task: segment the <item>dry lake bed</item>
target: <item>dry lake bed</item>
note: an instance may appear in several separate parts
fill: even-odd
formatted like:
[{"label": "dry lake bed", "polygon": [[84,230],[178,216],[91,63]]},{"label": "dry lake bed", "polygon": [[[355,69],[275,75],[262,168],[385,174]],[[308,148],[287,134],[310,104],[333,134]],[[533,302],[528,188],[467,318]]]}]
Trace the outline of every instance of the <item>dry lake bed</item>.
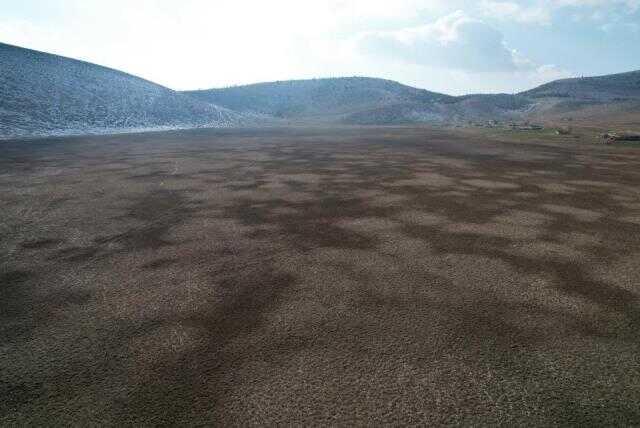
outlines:
[{"label": "dry lake bed", "polygon": [[204,130],[129,135],[51,139],[0,143],[0,425],[377,425],[381,424],[546,425],[640,425],[640,148],[576,143],[498,141],[485,135],[419,128]]}]

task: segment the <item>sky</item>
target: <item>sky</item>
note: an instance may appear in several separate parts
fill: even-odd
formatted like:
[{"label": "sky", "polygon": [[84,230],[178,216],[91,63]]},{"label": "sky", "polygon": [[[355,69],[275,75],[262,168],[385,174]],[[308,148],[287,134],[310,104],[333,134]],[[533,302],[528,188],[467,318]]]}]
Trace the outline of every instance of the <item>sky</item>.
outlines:
[{"label": "sky", "polygon": [[518,92],[558,78],[607,74],[640,69],[640,0],[336,0],[18,0],[0,0],[0,42],[63,55],[115,68],[178,90],[210,88],[277,80],[348,76],[365,76],[385,78],[422,88],[454,95],[493,92]]}]

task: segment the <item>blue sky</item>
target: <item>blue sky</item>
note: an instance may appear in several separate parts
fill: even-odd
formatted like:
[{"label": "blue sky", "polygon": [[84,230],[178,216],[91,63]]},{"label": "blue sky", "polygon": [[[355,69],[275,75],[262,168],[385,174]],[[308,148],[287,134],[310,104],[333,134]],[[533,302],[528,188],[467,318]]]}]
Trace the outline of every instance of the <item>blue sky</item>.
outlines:
[{"label": "blue sky", "polygon": [[640,69],[640,0],[527,0],[523,1],[481,0],[327,0],[323,1],[279,0],[264,1],[252,0],[110,0],[0,0],[0,41],[86,60],[126,71],[176,89],[196,89],[284,79],[362,75],[387,78],[431,90],[453,94],[484,92],[516,92],[562,77],[605,74]]}]

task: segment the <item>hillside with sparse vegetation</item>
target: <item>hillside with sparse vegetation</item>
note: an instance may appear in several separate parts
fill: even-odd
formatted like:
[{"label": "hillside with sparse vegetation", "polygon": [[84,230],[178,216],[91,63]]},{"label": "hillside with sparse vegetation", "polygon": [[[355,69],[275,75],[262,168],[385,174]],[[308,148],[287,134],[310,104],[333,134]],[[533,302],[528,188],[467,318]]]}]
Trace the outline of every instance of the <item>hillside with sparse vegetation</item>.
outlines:
[{"label": "hillside with sparse vegetation", "polygon": [[109,133],[138,130],[201,127],[227,127],[238,123],[241,118],[238,114],[212,104],[199,101],[146,80],[112,69],[85,62],[4,44],[0,44],[0,94],[0,138],[97,133]]},{"label": "hillside with sparse vegetation", "polygon": [[404,85],[394,81],[367,77],[357,77],[280,81],[216,89],[178,92],[123,72],[84,62],[0,43],[0,61],[2,68],[0,75],[0,138],[123,132],[142,130],[240,126],[244,125],[323,124],[380,125],[415,124],[456,125],[470,123],[507,123],[531,121],[556,122],[561,119],[588,117],[591,122],[629,123],[629,115],[640,113],[640,71],[606,76],[558,80],[518,94],[474,94],[462,96],[452,96]]}]

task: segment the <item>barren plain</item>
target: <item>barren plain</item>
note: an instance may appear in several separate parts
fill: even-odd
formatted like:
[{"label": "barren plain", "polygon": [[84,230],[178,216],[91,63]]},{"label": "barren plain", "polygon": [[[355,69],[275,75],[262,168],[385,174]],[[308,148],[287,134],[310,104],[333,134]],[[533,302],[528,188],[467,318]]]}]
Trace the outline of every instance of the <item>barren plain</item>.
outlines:
[{"label": "barren plain", "polygon": [[0,425],[382,425],[639,425],[640,418],[640,148],[612,147],[574,141],[497,140],[486,135],[424,128],[382,128],[205,130],[8,142],[0,144]]}]

